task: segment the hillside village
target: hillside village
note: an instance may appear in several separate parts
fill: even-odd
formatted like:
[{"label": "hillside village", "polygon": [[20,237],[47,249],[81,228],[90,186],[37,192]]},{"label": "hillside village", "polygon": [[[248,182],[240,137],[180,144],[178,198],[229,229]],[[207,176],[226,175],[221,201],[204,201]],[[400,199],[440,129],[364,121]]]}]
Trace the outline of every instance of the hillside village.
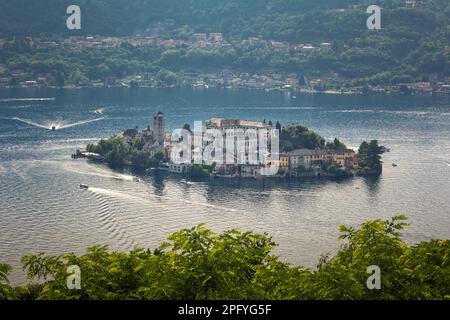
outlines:
[{"label": "hillside village", "polygon": [[[66,38],[53,39],[28,37],[20,40],[24,46],[34,50],[46,50],[61,47],[75,48],[89,50],[118,48],[122,46],[128,46],[136,48],[144,47],[155,48],[159,50],[184,49],[193,49],[262,48],[267,48],[275,52],[286,53],[290,52],[295,55],[307,55],[331,50],[331,43],[326,42],[317,44],[301,43],[291,43],[273,40],[267,40],[257,37],[253,37],[240,41],[226,41],[221,33],[193,33],[189,40],[181,39],[165,39],[157,37],[137,37],[73,36]],[[255,73],[225,68],[214,72],[202,73],[186,73],[182,75],[186,85],[194,87],[215,87],[219,86],[232,87],[242,87],[258,89],[297,89],[312,90],[312,87],[321,81],[312,79],[309,84],[303,83],[304,79],[300,79],[298,74],[294,72],[281,72],[273,71],[265,73]],[[0,64],[0,73],[4,72],[4,76],[0,78],[0,86],[11,86],[34,87],[51,85],[53,76],[49,73],[34,74],[22,69],[10,69],[6,64]],[[161,86],[157,81],[156,74],[143,71],[134,75],[120,79],[112,76],[96,81],[83,81],[78,83],[79,86],[130,86],[138,84],[140,86]],[[16,45],[14,40],[0,39],[0,48]]]},{"label": "hillside village", "polygon": [[[97,75],[88,79],[77,74],[70,79],[63,79],[63,75],[45,71],[47,67],[43,66],[38,70],[31,71],[16,65],[0,62],[0,87],[104,87],[160,87],[183,86],[198,88],[220,87],[229,88],[242,88],[307,92],[344,93],[348,94],[373,92],[378,93],[450,93],[450,77],[443,78],[433,75],[422,81],[399,82],[394,84],[382,83],[375,85],[347,85],[345,79],[333,72],[319,76],[310,76],[296,70],[286,70],[270,68],[263,70],[255,70],[229,67],[209,68],[202,70],[185,70],[177,73],[165,70],[159,72],[137,71],[121,76],[106,74],[96,71]],[[31,37],[7,39],[0,39],[0,49],[16,48],[37,52],[46,52],[50,50],[84,50],[95,52],[99,50],[118,50],[126,47],[158,50],[162,52],[160,61],[164,60],[164,52],[168,56],[175,51],[197,50],[206,56],[214,50],[223,54],[229,50],[247,51],[266,50],[276,55],[298,59],[309,59],[336,54],[332,42],[304,43],[293,43],[252,36],[242,40],[226,40],[221,32],[213,33],[194,33],[187,39],[162,38],[158,36],[133,36],[123,37],[101,36],[71,36],[67,38],[36,38]],[[450,54],[450,46],[446,46],[445,52]],[[120,69],[120,65],[113,68]]]}]

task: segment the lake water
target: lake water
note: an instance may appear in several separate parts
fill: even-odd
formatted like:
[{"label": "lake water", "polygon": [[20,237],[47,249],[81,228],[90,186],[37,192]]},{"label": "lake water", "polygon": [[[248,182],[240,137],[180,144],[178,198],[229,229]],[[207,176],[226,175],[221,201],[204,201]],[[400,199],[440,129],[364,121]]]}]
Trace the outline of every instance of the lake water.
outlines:
[{"label": "lake water", "polygon": [[[279,245],[274,252],[286,261],[311,267],[315,266],[321,254],[335,253],[338,248],[338,227],[342,224],[356,226],[367,219],[387,218],[400,213],[406,214],[413,225],[404,232],[404,238],[411,243],[437,238],[450,238],[450,97],[388,96],[297,95],[295,99],[287,93],[244,90],[134,89],[123,88],[70,90],[42,89],[0,89],[0,262],[13,264],[12,283],[22,283],[25,277],[20,265],[22,255],[37,253],[59,254],[71,251],[82,254],[89,245],[109,243],[112,249],[128,250],[136,246],[154,248],[171,232],[204,222],[215,231],[233,228],[269,233]],[[144,128],[151,123],[152,114],[160,110],[166,114],[167,131],[180,127],[186,122],[221,117],[279,121],[284,124],[295,122],[311,127],[328,139],[338,137],[352,147],[357,147],[363,140],[376,139],[392,150],[382,156],[385,163],[383,174],[377,178],[358,177],[341,181],[315,179],[297,182],[267,181],[206,181],[187,186],[180,183],[178,177],[148,176],[139,183],[134,182],[130,173],[117,171],[81,160],[72,160],[70,155],[77,149],[127,128]],[[79,189],[80,182],[92,187],[88,190]],[[48,130],[54,125],[58,130]]]}]

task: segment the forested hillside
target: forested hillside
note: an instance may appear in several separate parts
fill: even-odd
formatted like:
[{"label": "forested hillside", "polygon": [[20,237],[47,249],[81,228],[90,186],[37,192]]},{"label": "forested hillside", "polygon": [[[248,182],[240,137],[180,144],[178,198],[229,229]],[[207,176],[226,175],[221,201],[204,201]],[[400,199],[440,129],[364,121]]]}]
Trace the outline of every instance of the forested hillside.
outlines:
[{"label": "forested hillside", "polygon": [[[405,9],[405,0],[380,0],[376,1],[358,0],[175,0],[81,0],[77,1],[57,0],[34,1],[30,0],[17,0],[15,1],[1,1],[0,6],[0,36],[61,35],[70,33],[65,27],[66,9],[69,4],[78,4],[82,9],[83,23],[82,34],[125,35],[143,32],[158,23],[170,21],[176,27],[187,25],[197,32],[221,32],[230,37],[244,37],[258,35],[263,37],[291,41],[299,41],[325,39],[348,39],[364,35],[367,31],[365,27],[366,14],[365,9],[368,5],[377,4],[384,8],[383,25],[386,31],[395,29],[399,31],[424,34],[435,31],[440,27],[447,27],[450,14],[450,3],[446,0],[423,0],[414,12]],[[339,11],[335,9],[348,9]]]},{"label": "forested hillside", "polygon": [[[43,1],[17,0],[0,2],[0,38],[9,39],[26,36],[55,38],[73,35],[86,36],[138,36],[162,39],[191,39],[194,33],[222,33],[228,46],[198,48],[190,46],[171,48],[135,48],[128,46],[105,50],[64,48],[40,50],[30,50],[16,43],[4,46],[0,55],[0,63],[7,65],[7,72],[19,68],[36,75],[52,71],[52,83],[76,85],[91,80],[112,77],[118,79],[131,75],[150,73],[155,76],[163,68],[163,73],[157,79],[168,84],[185,83],[193,79],[183,80],[181,75],[194,72],[198,73],[227,68],[253,73],[275,72],[296,73],[302,76],[321,78],[323,84],[329,83],[342,86],[385,85],[418,81],[444,81],[450,75],[450,2],[446,0],[421,0],[413,9],[403,0],[381,0],[377,1],[353,0],[136,0],[81,0],[75,3],[81,7],[82,30],[67,30],[66,25],[66,7],[74,1],[47,0]],[[271,45],[249,46],[242,45],[242,41],[251,37],[294,44],[312,44],[317,47],[323,42],[330,43],[332,50],[317,50],[310,53],[292,50],[275,50]],[[375,3],[382,7],[381,30],[369,30],[366,26],[367,6]]]}]

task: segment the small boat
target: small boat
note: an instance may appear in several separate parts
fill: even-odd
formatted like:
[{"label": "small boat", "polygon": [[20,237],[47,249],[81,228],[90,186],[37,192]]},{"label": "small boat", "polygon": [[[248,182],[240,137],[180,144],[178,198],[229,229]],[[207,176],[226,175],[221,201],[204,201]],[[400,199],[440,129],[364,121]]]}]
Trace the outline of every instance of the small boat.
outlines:
[{"label": "small boat", "polygon": [[180,182],[180,183],[188,185],[192,185],[193,183],[185,179],[181,179]]},{"label": "small boat", "polygon": [[79,185],[80,189],[89,189],[89,186],[85,184],[81,184]]},{"label": "small boat", "polygon": [[56,131],[56,127],[54,126],[52,126],[51,129],[52,131]]}]

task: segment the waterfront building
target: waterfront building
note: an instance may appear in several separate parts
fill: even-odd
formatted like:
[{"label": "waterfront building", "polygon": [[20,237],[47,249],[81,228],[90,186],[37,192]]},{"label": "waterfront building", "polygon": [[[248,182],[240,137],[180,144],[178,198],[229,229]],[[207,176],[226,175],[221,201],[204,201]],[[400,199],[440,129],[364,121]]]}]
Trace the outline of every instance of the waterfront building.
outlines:
[{"label": "waterfront building", "polygon": [[[264,166],[267,165],[270,167],[271,163],[264,163],[270,154],[272,149],[270,137],[272,125],[259,121],[236,119],[228,119],[214,118],[205,122],[204,127],[200,130],[194,127],[194,132],[191,132],[191,150],[190,157],[185,158],[186,154],[178,148],[173,149],[177,143],[185,143],[185,141],[172,141],[170,155],[172,163],[182,163],[188,165],[195,163],[211,164],[215,162],[214,174],[222,176],[232,176],[255,177],[262,175]],[[222,144],[211,148],[213,142],[217,137],[217,133],[223,140]],[[283,159],[283,166],[288,168],[288,159],[287,156]],[[260,146],[260,140],[267,141],[268,145]]]},{"label": "waterfront building", "polygon": [[285,174],[289,173],[289,158],[288,154],[284,153],[279,153],[278,155],[274,154],[274,159],[278,159],[265,164],[267,168],[271,168],[273,164],[276,168],[276,170],[280,170],[281,169]]},{"label": "waterfront building", "polygon": [[291,175],[296,175],[300,167],[301,168],[307,170],[320,170],[322,165],[333,165],[341,168],[354,169],[357,165],[357,156],[356,152],[350,149],[342,150],[330,150],[318,149],[314,150],[304,149],[298,149],[292,151],[287,154],[289,158],[289,171]]},{"label": "waterfront building", "polygon": [[[222,151],[223,157],[223,162],[224,166],[231,165],[237,166],[239,164],[252,164],[254,165],[262,163],[263,156],[259,151],[259,141],[260,129],[263,134],[268,134],[272,126],[263,122],[258,121],[235,119],[229,119],[213,118],[206,122],[206,129],[220,129],[223,133],[223,137],[224,143]],[[238,131],[243,132],[245,139],[245,152],[236,152],[242,147],[238,144],[237,139]],[[250,150],[256,150],[256,154],[251,154]],[[238,160],[238,155],[242,157]],[[229,158],[233,159],[231,163]],[[231,143],[228,141],[232,140]]]},{"label": "waterfront building", "polygon": [[292,173],[296,173],[299,167],[303,167],[307,170],[312,169],[313,164],[320,161],[324,161],[328,160],[328,152],[325,150],[316,150],[302,149],[298,149],[292,151],[287,154],[289,158],[289,171]]},{"label": "waterfront building", "polygon": [[420,0],[405,0],[405,4],[407,8],[415,8],[422,4]]},{"label": "waterfront building", "polygon": [[283,154],[279,154],[279,168],[283,169],[286,174],[289,170],[289,158],[288,154],[282,153]]},{"label": "waterfront building", "polygon": [[350,149],[346,149],[348,150],[338,150],[333,152],[332,155],[332,161],[333,163],[339,165],[337,166],[349,168],[351,169],[357,166],[357,156],[356,152]]},{"label": "waterfront building", "polygon": [[[249,120],[213,118],[205,122],[204,128],[195,128],[190,137],[190,156],[183,158],[187,155],[182,151],[170,152],[170,156],[173,163],[182,164],[189,166],[195,163],[215,164],[213,175],[231,177],[238,176],[246,178],[255,178],[267,174],[266,169],[272,169],[276,167],[275,173],[279,170],[290,176],[297,176],[300,172],[307,171],[311,174],[325,169],[332,165],[337,168],[352,170],[357,166],[357,154],[351,149],[336,150],[318,149],[313,150],[305,149],[297,149],[284,154],[273,151],[269,137],[272,125],[265,122]],[[211,146],[217,138],[217,131],[213,133],[206,131],[210,129],[219,131],[219,137],[224,139],[211,149]],[[268,145],[263,147],[259,145],[262,138],[267,138]],[[205,152],[211,152],[211,158],[207,160]],[[171,142],[170,149],[183,140],[177,142]],[[261,133],[268,136],[262,137]],[[176,172],[176,167],[171,171]],[[267,162],[267,159],[274,159]]]},{"label": "waterfront building", "polygon": [[263,168],[263,166],[261,165],[240,165],[239,167],[240,173],[240,177],[245,178],[257,178],[261,176],[261,172]]},{"label": "waterfront building", "polygon": [[263,122],[259,121],[248,120],[234,119],[230,119],[212,118],[206,122],[206,128],[233,129],[269,129],[273,127]]},{"label": "waterfront building", "polygon": [[325,42],[324,42],[320,44],[320,48],[324,50],[330,50],[332,47],[331,43]]},{"label": "waterfront building", "polygon": [[199,41],[206,41],[207,39],[207,34],[205,33],[194,33],[192,36],[194,40]]},{"label": "waterfront building", "polygon": [[212,40],[213,41],[217,43],[219,43],[223,42],[223,38],[222,33],[210,33],[209,36]]}]

